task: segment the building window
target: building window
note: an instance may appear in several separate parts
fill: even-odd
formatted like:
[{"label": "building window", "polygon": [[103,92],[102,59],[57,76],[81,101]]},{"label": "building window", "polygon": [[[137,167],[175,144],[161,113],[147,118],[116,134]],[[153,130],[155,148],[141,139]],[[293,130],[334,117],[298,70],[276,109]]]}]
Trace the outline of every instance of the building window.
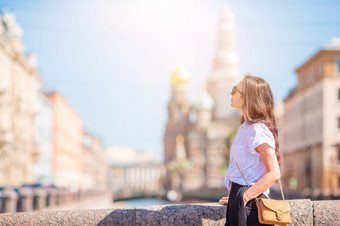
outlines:
[{"label": "building window", "polygon": [[340,117],[338,117],[338,127],[340,130]]},{"label": "building window", "polygon": [[191,112],[189,115],[189,119],[190,123],[194,124],[195,122],[196,124],[197,118],[197,113],[195,112]]},{"label": "building window", "polygon": [[340,73],[340,59],[338,59],[337,62],[337,72]]},{"label": "building window", "polygon": [[338,153],[337,160],[340,161],[340,147],[338,147]]},{"label": "building window", "polygon": [[338,99],[340,102],[340,89],[338,89]]}]

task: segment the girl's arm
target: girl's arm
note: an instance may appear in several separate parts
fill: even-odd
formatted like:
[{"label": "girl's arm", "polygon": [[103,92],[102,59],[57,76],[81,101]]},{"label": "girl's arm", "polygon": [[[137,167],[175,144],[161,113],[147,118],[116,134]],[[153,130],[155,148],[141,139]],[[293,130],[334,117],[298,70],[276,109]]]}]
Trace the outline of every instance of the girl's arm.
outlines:
[{"label": "girl's arm", "polygon": [[263,177],[247,190],[244,192],[243,196],[244,206],[250,200],[260,195],[273,185],[273,183],[277,181],[280,177],[280,170],[279,166],[274,149],[266,143],[259,145],[255,150],[259,153],[262,160],[265,166],[267,172]]}]

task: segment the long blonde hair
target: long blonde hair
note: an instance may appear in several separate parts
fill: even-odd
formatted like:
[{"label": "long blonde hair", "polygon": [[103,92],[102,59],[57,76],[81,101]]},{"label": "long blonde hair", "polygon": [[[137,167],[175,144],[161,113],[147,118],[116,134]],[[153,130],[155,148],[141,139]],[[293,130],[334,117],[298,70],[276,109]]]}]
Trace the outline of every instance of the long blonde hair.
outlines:
[{"label": "long blonde hair", "polygon": [[262,78],[249,75],[245,75],[243,82],[243,94],[242,96],[244,105],[242,110],[243,114],[240,120],[241,124],[245,121],[250,124],[259,123],[264,123],[272,133],[275,140],[275,149],[276,155],[279,165],[281,165],[279,148],[278,135],[278,127],[274,111],[274,101],[272,92],[267,82]]}]

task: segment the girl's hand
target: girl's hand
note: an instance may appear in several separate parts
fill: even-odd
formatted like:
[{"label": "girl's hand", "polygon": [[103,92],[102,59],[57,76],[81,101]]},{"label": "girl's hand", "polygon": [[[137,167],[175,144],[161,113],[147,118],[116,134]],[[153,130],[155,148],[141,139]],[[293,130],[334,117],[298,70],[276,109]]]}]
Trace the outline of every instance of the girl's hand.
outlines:
[{"label": "girl's hand", "polygon": [[243,198],[244,208],[249,200],[248,195],[247,197],[246,192],[244,192],[243,194]]},{"label": "girl's hand", "polygon": [[229,197],[222,197],[219,201],[219,203],[224,205],[228,204]]}]

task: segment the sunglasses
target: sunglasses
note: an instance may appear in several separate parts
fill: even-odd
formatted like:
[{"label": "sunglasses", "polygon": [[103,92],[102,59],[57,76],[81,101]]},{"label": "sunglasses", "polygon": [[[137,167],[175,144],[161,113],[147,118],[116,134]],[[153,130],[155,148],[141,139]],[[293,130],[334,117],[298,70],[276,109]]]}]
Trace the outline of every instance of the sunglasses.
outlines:
[{"label": "sunglasses", "polygon": [[242,95],[244,94],[242,92],[238,90],[236,86],[233,86],[231,93],[231,95],[233,95],[237,92],[236,91],[240,93]]}]

